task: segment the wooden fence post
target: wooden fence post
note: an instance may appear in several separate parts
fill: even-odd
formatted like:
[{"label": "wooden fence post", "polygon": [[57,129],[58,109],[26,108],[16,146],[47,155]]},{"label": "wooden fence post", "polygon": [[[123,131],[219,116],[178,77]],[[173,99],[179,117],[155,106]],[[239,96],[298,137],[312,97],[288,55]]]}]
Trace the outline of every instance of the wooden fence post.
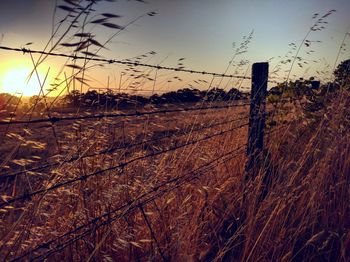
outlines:
[{"label": "wooden fence post", "polygon": [[251,96],[250,113],[249,120],[248,143],[247,151],[248,161],[246,167],[247,174],[246,181],[251,176],[255,177],[258,170],[260,166],[262,159],[262,153],[264,145],[265,112],[267,90],[269,63],[254,63],[252,69],[252,85]]}]

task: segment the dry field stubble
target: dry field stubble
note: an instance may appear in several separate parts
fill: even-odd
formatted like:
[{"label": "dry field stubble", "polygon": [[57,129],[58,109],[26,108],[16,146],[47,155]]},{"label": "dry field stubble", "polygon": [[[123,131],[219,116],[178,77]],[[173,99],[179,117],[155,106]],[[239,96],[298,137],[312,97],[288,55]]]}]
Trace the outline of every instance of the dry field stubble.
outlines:
[{"label": "dry field stubble", "polygon": [[[174,148],[180,148],[165,153],[146,158],[58,189],[35,196],[29,201],[20,201],[11,208],[3,208],[1,232],[4,245],[1,255],[14,257],[46,241],[56,237],[113,209],[138,198],[155,187],[174,178],[184,176],[193,170],[220,156],[245,144],[247,131],[247,107],[238,107],[227,110],[209,110],[194,112],[175,113],[144,117],[60,123],[55,126],[59,147],[55,142],[50,124],[36,124],[31,126],[26,134],[21,137],[12,134],[21,133],[21,126],[10,129],[10,137],[2,147],[2,153],[12,149],[11,144],[23,143],[17,154],[17,165],[30,164],[34,167],[41,164],[30,163],[28,159],[35,161],[35,156],[41,157],[41,162],[63,161],[68,157],[89,155],[112,146],[121,147],[137,144],[126,149],[79,159],[55,168],[48,168],[35,172],[22,173],[13,178],[3,179],[2,186],[8,198],[50,187],[54,184],[118,165],[136,158]],[[177,181],[167,184],[162,189],[171,190],[142,207],[152,227],[148,228],[145,218],[139,210],[126,215],[112,224],[101,228],[80,243],[67,249],[67,253],[61,253],[56,257],[77,258],[90,254],[103,239],[103,244],[98,253],[120,258],[136,258],[153,250],[158,257],[149,229],[153,229],[168,257],[175,251],[172,243],[177,243],[178,253],[188,254],[191,248],[188,244],[194,236],[181,230],[185,228],[195,228],[199,223],[196,210],[205,208],[206,202],[221,190],[222,182],[229,178],[237,179],[244,166],[244,155],[241,149],[236,159],[227,160],[224,164],[202,173],[198,173],[201,177],[176,189]],[[42,148],[32,147],[33,141],[44,143]],[[197,139],[202,142],[189,144]],[[138,143],[141,141],[153,141],[146,143]],[[236,167],[232,169],[232,162]]]},{"label": "dry field stubble", "polygon": [[[321,114],[313,121],[293,121],[279,127],[265,138],[269,154],[256,179],[243,187],[245,153],[243,149],[209,166],[191,174],[191,171],[246,143],[247,126],[207,140],[156,156],[139,160],[122,167],[34,197],[30,201],[17,203],[11,208],[2,208],[1,230],[3,245],[0,256],[11,258],[16,257],[44,242],[63,236],[54,242],[35,251],[34,257],[48,252],[50,260],[84,260],[88,259],[125,261],[130,260],[187,260],[294,261],[307,260],[346,261],[349,257],[350,244],[349,221],[349,175],[350,165],[348,98],[330,104],[327,113]],[[123,120],[123,125],[112,120],[64,126],[65,138],[60,141],[61,150],[65,152],[95,152],[110,145],[111,141],[123,145],[155,136],[161,136],[160,132],[174,132],[176,128],[185,129],[199,123],[208,124],[247,115],[247,109],[238,108],[230,110],[216,110],[199,114],[186,113],[156,117],[147,117],[134,120]],[[241,124],[244,120],[238,123],[230,123],[210,128],[175,138],[166,138],[156,143],[146,144],[111,154],[84,158],[41,173],[23,175],[13,181],[6,181],[8,195],[19,194],[30,185],[32,190],[113,166],[123,161],[167,149],[177,145],[208,136]],[[89,222],[88,226],[64,236],[61,235]],[[91,220],[103,214],[108,214],[98,220]],[[119,207],[118,211],[110,212]]]}]

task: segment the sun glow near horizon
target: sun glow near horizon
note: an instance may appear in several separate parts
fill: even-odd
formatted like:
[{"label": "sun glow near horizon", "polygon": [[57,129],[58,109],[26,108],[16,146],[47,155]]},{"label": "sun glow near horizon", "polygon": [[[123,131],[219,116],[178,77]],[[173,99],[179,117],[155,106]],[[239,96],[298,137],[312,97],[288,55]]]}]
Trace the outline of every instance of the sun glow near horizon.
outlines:
[{"label": "sun glow near horizon", "polygon": [[[17,60],[2,64],[0,68],[0,93],[7,93],[13,95],[17,95],[30,96],[39,95],[41,90],[40,83],[44,83],[43,90],[45,94],[49,94],[47,90],[53,80],[54,70],[50,69],[48,76],[46,78],[47,71],[40,68],[35,72],[31,75],[33,68],[27,61],[20,60]],[[49,93],[50,96],[55,96],[55,91]]]},{"label": "sun glow near horizon", "polygon": [[[0,72],[1,76],[0,81],[1,86],[0,87],[1,93],[8,93],[13,95],[18,94],[23,94],[24,96],[28,96],[39,95],[40,91],[40,86],[39,82],[34,74],[29,78],[32,69],[28,67],[24,66],[15,67],[4,69]],[[39,73],[40,79],[44,79],[43,73]]]}]

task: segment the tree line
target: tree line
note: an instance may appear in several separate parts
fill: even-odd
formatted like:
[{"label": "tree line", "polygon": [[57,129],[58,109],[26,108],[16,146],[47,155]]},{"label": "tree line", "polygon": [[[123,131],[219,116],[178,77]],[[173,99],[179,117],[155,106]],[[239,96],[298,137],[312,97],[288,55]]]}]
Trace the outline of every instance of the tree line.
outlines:
[{"label": "tree line", "polygon": [[[141,107],[147,105],[179,104],[216,101],[228,101],[248,99],[250,94],[242,92],[234,87],[227,91],[226,90],[216,87],[209,90],[201,90],[194,88],[185,88],[160,94],[155,94],[148,96],[126,93],[116,93],[111,90],[100,92],[93,90],[82,93],[76,90],[72,91],[59,99],[47,98],[44,100],[37,96],[26,98],[20,98],[6,93],[0,94],[0,113],[9,112],[20,110],[27,111],[34,107],[34,111],[41,112],[48,106],[51,108],[78,107],[112,109],[116,108],[121,109],[125,109],[137,106]],[[305,97],[310,101],[311,107],[315,110],[323,106],[325,94],[339,90],[342,87],[348,87],[350,83],[350,58],[340,63],[334,72],[334,81],[322,85],[313,78],[307,79],[299,79],[295,81],[289,81],[289,83],[281,83],[269,90],[268,95],[268,101],[272,103],[277,102],[282,98],[288,98]]]},{"label": "tree line", "polygon": [[158,105],[167,104],[176,104],[191,103],[211,101],[220,101],[239,100],[247,98],[247,94],[243,93],[237,89],[233,88],[228,91],[220,88],[213,88],[207,91],[190,88],[185,88],[175,91],[167,92],[163,94],[154,94],[150,96],[146,96],[124,93],[113,93],[111,89],[102,93],[95,90],[89,91],[85,93],[81,93],[78,91],[73,91],[65,96],[64,103],[73,107],[77,106],[90,107],[99,107],[104,106],[112,108],[118,106],[118,108],[126,108],[136,106],[144,106],[148,104]]}]

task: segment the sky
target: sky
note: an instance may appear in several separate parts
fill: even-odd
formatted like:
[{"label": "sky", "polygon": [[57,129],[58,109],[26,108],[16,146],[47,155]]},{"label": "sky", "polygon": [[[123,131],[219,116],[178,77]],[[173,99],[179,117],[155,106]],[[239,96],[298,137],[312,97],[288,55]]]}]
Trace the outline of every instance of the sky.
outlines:
[{"label": "sky", "polygon": [[[338,58],[339,48],[350,25],[350,0],[177,0],[149,0],[145,3],[134,0],[119,0],[115,2],[102,1],[95,6],[96,11],[94,15],[106,12],[121,15],[121,18],[113,19],[113,23],[124,26],[137,17],[152,11],[158,12],[155,16],[145,16],[129,26],[109,43],[99,54],[106,58],[121,59],[130,58],[153,51],[158,54],[144,58],[143,62],[168,66],[177,66],[179,58],[186,58],[183,63],[188,68],[196,70],[224,73],[243,37],[254,32],[246,53],[235,57],[234,66],[230,67],[228,73],[249,74],[252,63],[270,60],[270,72],[291,48],[290,43],[295,43],[298,47],[313,23],[312,17],[316,13],[323,14],[332,9],[338,10],[326,19],[328,23],[325,30],[312,33],[308,39],[317,41],[308,49],[303,45],[299,54],[316,63],[305,64],[303,68],[293,67],[292,78],[315,76],[317,71],[333,70],[334,64],[348,58],[350,53],[344,50]],[[53,24],[61,20],[68,13],[60,9],[54,14],[56,0],[0,0],[0,30],[2,46],[22,47],[29,42],[34,42],[29,48],[43,50],[51,35]],[[121,87],[129,87],[131,82],[125,82],[128,76],[120,76],[125,68],[118,66],[107,66],[103,68],[92,70],[86,73],[90,78],[90,87]],[[20,65],[22,69],[32,67],[31,56],[0,50],[1,55],[0,74],[0,90],[6,91],[4,79]],[[197,87],[194,81],[203,77],[183,74],[178,76],[185,81],[175,82],[173,72],[158,72],[156,84],[151,81],[140,87],[146,89],[155,86],[159,89],[174,89],[192,85]],[[49,69],[50,81],[57,75],[66,61],[61,59],[51,58],[40,67],[41,82]],[[96,37],[101,44],[116,31],[107,27],[92,25],[87,27]],[[236,80],[226,82],[219,79],[214,79],[213,85],[238,86],[249,88],[249,80],[242,83]],[[249,60],[247,64],[237,66],[241,60]],[[57,51],[66,53],[70,51],[60,47]],[[58,5],[65,4],[63,0],[57,0]],[[310,56],[305,53],[310,50],[315,51]],[[155,78],[155,72],[148,72]],[[204,77],[210,83],[211,77]],[[344,42],[349,43],[349,38]],[[288,69],[288,65],[283,69]]]}]

